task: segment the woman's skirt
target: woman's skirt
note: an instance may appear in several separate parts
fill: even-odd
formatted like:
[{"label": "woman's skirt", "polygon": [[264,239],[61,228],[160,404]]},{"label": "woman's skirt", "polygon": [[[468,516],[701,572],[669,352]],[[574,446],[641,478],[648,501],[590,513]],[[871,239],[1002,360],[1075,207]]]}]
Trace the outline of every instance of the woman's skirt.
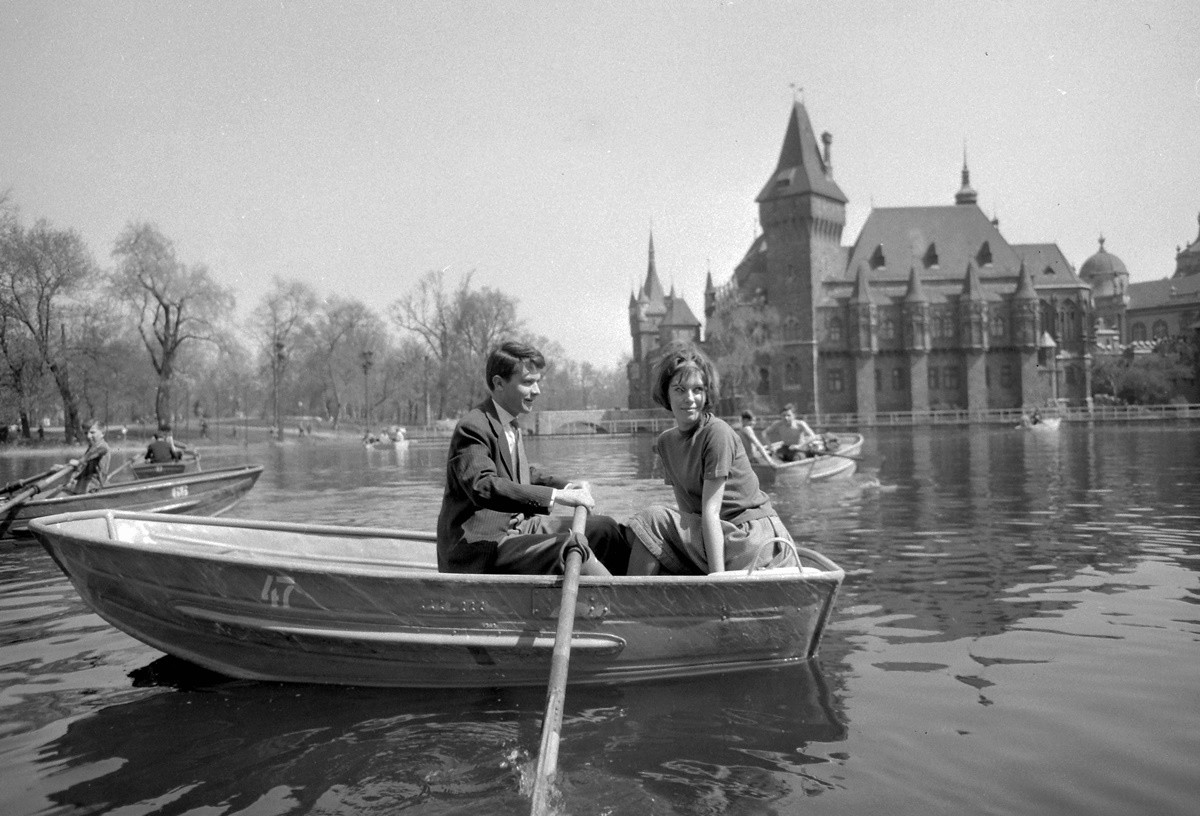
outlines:
[{"label": "woman's skirt", "polygon": [[[701,575],[710,573],[701,527],[701,516],[692,514],[682,515],[674,508],[656,505],[638,513],[628,520],[627,525],[641,543],[659,563],[663,574]],[[791,542],[792,538],[776,514],[737,524],[722,520],[721,525],[725,541],[725,571],[800,565],[794,548],[783,542]]]}]

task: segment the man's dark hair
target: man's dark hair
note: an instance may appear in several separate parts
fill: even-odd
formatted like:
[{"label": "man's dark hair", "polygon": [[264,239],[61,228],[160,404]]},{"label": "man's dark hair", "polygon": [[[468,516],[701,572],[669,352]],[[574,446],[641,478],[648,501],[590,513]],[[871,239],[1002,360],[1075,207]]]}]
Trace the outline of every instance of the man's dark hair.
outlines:
[{"label": "man's dark hair", "polygon": [[545,359],[541,352],[533,346],[515,341],[507,341],[492,349],[487,359],[485,370],[486,387],[489,392],[493,389],[493,377],[500,376],[504,381],[510,379],[519,366],[528,365],[539,371],[545,368]]}]

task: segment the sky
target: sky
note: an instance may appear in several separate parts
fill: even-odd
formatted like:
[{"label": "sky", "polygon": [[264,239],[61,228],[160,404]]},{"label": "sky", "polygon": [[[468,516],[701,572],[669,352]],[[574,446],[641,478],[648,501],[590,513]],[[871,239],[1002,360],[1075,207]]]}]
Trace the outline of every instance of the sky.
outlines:
[{"label": "sky", "polygon": [[1177,247],[1197,240],[1200,193],[1200,5],[1191,0],[884,1],[841,2],[608,0],[604,2],[316,2],[96,0],[0,0],[0,183],[28,225],[39,219],[79,232],[101,265],[110,265],[114,240],[129,222],[149,221],[174,242],[181,262],[206,265],[248,313],[278,277],[305,281],[319,294],[359,298],[382,314],[429,270],[508,294],[527,328],[558,343],[571,359],[610,368],[631,352],[627,305],[646,274],[648,238],[653,231],[658,274],[702,317],[705,274],[724,284],[757,232],[756,196],[775,168],[793,99],[800,93],[817,134],[831,132],[834,177],[849,199],[843,244],[852,244],[872,207],[951,205],[966,155],[979,204],[1011,243],[1056,243],[1076,269],[1097,249],[1100,235],[1138,282],[1171,276]]}]

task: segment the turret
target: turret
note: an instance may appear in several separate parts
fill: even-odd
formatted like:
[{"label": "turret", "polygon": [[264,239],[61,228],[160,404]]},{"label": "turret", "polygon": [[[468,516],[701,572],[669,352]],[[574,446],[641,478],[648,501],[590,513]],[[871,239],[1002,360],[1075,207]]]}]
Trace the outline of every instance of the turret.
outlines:
[{"label": "turret", "polygon": [[929,305],[923,290],[920,277],[914,265],[910,267],[910,274],[907,288],[902,307],[904,319],[905,345],[911,351],[928,351],[931,347],[931,340],[929,330]]},{"label": "turret", "polygon": [[1036,349],[1040,332],[1038,302],[1038,296],[1030,274],[1023,261],[1020,268],[1017,286],[1013,296],[1013,338],[1016,345],[1027,350]]},{"label": "turret", "polygon": [[988,303],[975,264],[969,261],[967,267],[962,295],[959,302],[959,317],[963,347],[976,351],[986,351],[989,345],[988,316]]},{"label": "turret", "polygon": [[867,267],[859,265],[854,291],[849,301],[852,322],[851,348],[857,352],[875,354],[878,350],[877,323],[877,308],[872,295],[867,275]]}]

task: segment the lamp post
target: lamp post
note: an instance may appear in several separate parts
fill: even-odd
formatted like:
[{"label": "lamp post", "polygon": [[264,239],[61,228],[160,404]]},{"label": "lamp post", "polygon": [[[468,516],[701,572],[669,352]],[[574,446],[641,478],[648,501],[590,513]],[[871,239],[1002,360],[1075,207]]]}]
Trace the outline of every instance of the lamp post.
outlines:
[{"label": "lamp post", "polygon": [[280,372],[285,358],[285,345],[280,339],[274,343],[274,357],[272,363],[273,387],[273,414],[274,434],[277,438],[281,436],[278,397]]},{"label": "lamp post", "polygon": [[369,372],[373,364],[373,360],[374,354],[373,350],[365,349],[361,352],[361,364],[364,375],[364,436],[370,435],[370,413],[369,390]]},{"label": "lamp post", "polygon": [[428,355],[422,355],[424,413],[423,422],[425,427],[429,427],[430,423],[430,417],[429,376],[429,359]]}]

